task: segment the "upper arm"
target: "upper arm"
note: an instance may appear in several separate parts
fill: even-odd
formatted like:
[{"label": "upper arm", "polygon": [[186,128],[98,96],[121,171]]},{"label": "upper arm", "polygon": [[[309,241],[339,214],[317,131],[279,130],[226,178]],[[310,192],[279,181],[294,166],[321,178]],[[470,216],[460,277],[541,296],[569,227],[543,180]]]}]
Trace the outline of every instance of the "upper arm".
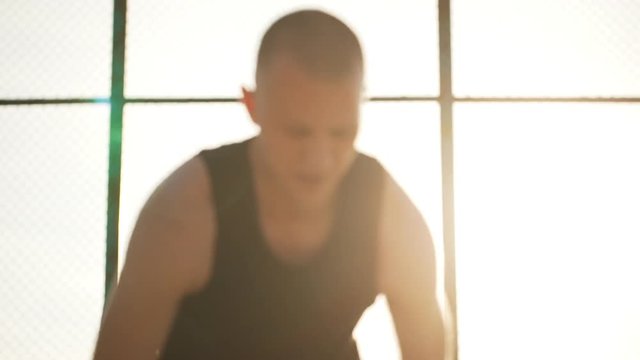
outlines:
[{"label": "upper arm", "polygon": [[383,184],[383,190],[379,236],[378,288],[387,297],[404,359],[442,359],[444,350],[444,333],[443,322],[436,296],[436,270],[434,245],[427,225],[417,209],[394,180],[387,175]]},{"label": "upper arm", "polygon": [[179,168],[160,184],[147,201],[140,213],[130,240],[127,256],[120,281],[110,297],[97,342],[95,354],[95,359],[146,359],[155,358],[158,351],[162,348],[180,301],[188,293],[196,290],[204,284],[210,275],[212,263],[214,224],[214,216],[206,170],[199,157],[194,157]]}]

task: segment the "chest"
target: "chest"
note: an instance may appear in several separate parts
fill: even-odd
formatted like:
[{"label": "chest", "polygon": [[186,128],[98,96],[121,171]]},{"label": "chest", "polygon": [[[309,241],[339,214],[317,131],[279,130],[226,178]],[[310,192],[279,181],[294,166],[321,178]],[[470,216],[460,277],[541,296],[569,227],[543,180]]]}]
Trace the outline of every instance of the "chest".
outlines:
[{"label": "chest", "polygon": [[280,221],[264,216],[258,220],[259,224],[258,229],[260,233],[259,240],[263,242],[266,250],[277,260],[285,264],[298,265],[303,265],[312,261],[315,257],[320,257],[330,244],[336,232],[335,215],[328,212],[325,214],[312,218],[284,221]]}]

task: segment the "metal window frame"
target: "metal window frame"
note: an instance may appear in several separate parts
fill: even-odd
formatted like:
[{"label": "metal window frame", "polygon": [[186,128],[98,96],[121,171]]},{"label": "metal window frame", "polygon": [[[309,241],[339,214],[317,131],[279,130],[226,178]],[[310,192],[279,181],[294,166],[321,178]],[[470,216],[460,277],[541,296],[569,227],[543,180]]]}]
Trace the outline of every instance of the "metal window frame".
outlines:
[{"label": "metal window frame", "polygon": [[[455,97],[452,90],[451,33],[451,0],[438,0],[440,96],[421,96],[370,97],[364,100],[372,102],[437,102],[441,108],[441,143],[444,256],[444,270],[445,288],[451,314],[452,350],[451,358],[455,360],[458,356],[457,335],[457,313],[455,243],[454,179],[453,126],[453,107],[456,102],[524,103],[528,102],[551,103],[640,103],[640,97]],[[226,97],[198,98],[125,98],[124,90],[127,0],[114,0],[113,22],[111,92],[109,98],[68,98],[0,99],[0,106],[25,105],[87,104],[104,103],[110,104],[110,119],[107,222],[105,280],[104,302],[105,306],[113,285],[117,281],[119,258],[118,260],[120,193],[120,187],[122,168],[122,130],[124,105],[132,103],[232,103],[241,102],[240,98]]]}]

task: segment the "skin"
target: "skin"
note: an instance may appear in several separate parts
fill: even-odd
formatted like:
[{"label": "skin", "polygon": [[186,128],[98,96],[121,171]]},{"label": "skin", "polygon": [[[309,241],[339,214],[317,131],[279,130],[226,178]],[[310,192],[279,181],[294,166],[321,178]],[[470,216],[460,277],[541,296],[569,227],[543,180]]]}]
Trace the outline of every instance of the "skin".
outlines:
[{"label": "skin", "polygon": [[[337,79],[316,78],[285,55],[276,58],[262,71],[255,92],[243,89],[245,105],[251,118],[262,129],[257,139],[250,143],[249,154],[253,172],[261,226],[273,254],[285,262],[300,263],[314,254],[326,239],[333,220],[334,197],[338,184],[355,158],[354,142],[358,126],[362,78],[360,74]],[[205,286],[211,278],[216,244],[215,199],[211,200],[210,183],[203,161],[195,156],[176,170],[158,187],[141,211],[132,236],[121,280],[109,299],[96,346],[94,359],[154,359],[163,347],[181,299]],[[427,225],[411,202],[392,178],[385,177],[380,228],[377,282],[379,291],[387,296],[404,359],[444,359],[444,327],[435,294],[435,262],[433,245]]]},{"label": "skin", "polygon": [[282,56],[261,73],[258,80],[258,88],[254,93],[243,88],[244,102],[251,118],[262,129],[255,143],[250,144],[250,153],[254,171],[261,224],[272,251],[289,262],[301,262],[311,255],[325,240],[332,221],[334,197],[338,184],[354,160],[356,153],[353,146],[358,127],[361,76],[357,75],[334,81],[319,80],[306,72],[287,56]]}]

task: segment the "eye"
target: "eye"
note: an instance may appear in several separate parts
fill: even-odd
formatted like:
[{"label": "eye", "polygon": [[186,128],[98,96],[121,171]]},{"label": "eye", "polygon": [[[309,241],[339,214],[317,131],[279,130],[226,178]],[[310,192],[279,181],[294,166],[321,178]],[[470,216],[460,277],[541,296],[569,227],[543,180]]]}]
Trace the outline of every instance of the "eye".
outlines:
[{"label": "eye", "polygon": [[350,139],[354,134],[354,130],[350,128],[342,128],[340,129],[335,129],[331,131],[331,135],[336,138],[339,139],[343,140]]},{"label": "eye", "polygon": [[301,138],[308,137],[311,133],[310,129],[300,126],[291,126],[286,128],[286,133],[290,136],[296,138]]}]

